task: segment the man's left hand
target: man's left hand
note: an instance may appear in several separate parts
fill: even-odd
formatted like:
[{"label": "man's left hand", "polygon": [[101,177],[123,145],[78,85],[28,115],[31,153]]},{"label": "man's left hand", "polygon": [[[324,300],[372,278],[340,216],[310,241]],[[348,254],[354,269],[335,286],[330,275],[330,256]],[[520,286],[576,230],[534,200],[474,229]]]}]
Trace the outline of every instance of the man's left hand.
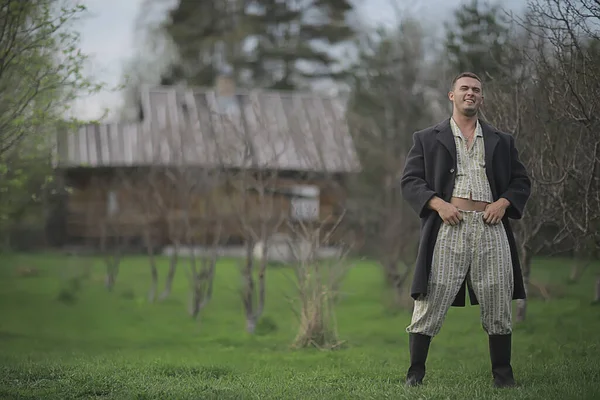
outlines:
[{"label": "man's left hand", "polygon": [[506,198],[501,198],[494,202],[487,205],[484,212],[483,219],[485,223],[493,225],[500,223],[505,213],[506,209],[510,206],[510,202]]}]

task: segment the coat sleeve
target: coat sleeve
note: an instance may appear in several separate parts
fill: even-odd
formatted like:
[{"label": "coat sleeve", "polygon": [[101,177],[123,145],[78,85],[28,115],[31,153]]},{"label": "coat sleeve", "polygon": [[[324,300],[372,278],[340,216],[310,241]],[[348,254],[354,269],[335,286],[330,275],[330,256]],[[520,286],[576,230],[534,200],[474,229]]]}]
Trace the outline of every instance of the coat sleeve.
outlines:
[{"label": "coat sleeve", "polygon": [[531,190],[531,182],[524,165],[520,160],[513,136],[510,136],[511,168],[511,177],[508,189],[499,196],[506,199],[510,202],[510,206],[506,209],[506,217],[514,219],[521,219],[527,202],[529,198]]},{"label": "coat sleeve", "polygon": [[434,211],[428,208],[428,201],[437,194],[428,185],[425,179],[425,166],[423,148],[419,135],[416,133],[413,134],[413,144],[408,153],[400,183],[403,197],[420,218],[424,218]]}]

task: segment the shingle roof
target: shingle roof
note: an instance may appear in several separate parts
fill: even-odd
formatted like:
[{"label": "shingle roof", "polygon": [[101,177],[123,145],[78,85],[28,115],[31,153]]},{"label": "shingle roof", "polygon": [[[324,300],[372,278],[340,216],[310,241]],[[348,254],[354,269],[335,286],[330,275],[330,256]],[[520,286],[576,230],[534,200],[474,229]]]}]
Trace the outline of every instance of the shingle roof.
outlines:
[{"label": "shingle roof", "polygon": [[143,121],[131,123],[124,122],[82,125],[76,132],[59,134],[57,151],[59,167],[78,167],[170,165],[272,169],[304,171],[353,172],[361,168],[347,124],[342,99],[310,93],[267,91],[237,91],[232,97],[218,97],[214,90],[174,87],[153,87],[142,90]]}]

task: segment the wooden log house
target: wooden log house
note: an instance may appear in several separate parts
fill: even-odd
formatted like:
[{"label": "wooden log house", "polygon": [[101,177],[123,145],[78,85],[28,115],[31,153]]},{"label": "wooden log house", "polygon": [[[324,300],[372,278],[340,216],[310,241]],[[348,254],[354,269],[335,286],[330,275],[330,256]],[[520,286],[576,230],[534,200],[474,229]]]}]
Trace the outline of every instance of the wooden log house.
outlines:
[{"label": "wooden log house", "polygon": [[83,125],[76,132],[64,132],[58,135],[55,170],[71,189],[66,206],[66,234],[68,243],[99,243],[102,239],[119,237],[139,241],[150,237],[157,248],[174,243],[204,245],[219,239],[222,244],[240,244],[248,238],[248,232],[259,232],[262,226],[273,230],[269,234],[287,232],[291,225],[282,221],[309,219],[334,221],[339,214],[344,195],[344,178],[359,171],[360,167],[347,124],[342,99],[311,93],[237,90],[230,80],[223,76],[214,88],[201,89],[176,86],[146,87],[141,91],[141,117],[138,121]]}]

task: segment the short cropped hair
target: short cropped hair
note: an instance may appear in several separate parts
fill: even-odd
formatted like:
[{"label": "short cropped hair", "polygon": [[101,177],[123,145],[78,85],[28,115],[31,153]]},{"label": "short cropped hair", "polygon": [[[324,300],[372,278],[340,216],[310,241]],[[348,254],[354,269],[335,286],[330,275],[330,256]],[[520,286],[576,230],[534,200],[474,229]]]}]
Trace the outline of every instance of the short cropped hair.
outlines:
[{"label": "short cropped hair", "polygon": [[463,77],[469,77],[477,80],[481,83],[482,83],[481,79],[475,73],[469,72],[463,72],[459,74],[452,80],[452,81],[450,90],[454,90],[455,85],[458,80]]}]

